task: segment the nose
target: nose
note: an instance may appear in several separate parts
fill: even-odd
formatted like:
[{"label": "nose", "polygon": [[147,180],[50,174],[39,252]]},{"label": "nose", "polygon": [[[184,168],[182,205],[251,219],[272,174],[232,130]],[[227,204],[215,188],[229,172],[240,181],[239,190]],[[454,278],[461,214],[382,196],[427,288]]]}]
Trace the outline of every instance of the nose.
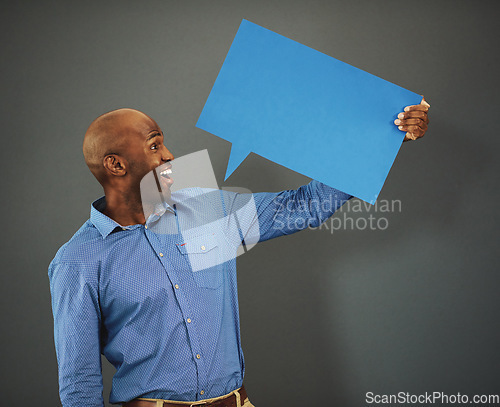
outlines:
[{"label": "nose", "polygon": [[173,160],[174,158],[173,154],[164,146],[162,153],[162,161],[167,162]]}]

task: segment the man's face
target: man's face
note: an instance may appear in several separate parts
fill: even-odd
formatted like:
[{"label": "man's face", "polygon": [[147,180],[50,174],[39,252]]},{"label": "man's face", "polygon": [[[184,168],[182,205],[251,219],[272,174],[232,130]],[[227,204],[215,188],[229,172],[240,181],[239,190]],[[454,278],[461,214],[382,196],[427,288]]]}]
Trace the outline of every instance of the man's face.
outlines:
[{"label": "man's face", "polygon": [[140,183],[144,176],[157,168],[155,178],[160,184],[163,191],[168,191],[173,182],[169,176],[171,164],[168,162],[174,159],[174,155],[164,146],[164,137],[163,133],[156,122],[146,115],[139,112],[135,112],[126,116],[121,123],[121,130],[126,137],[123,138],[127,144],[125,146],[126,156],[129,163],[129,167],[128,172],[134,181]]}]

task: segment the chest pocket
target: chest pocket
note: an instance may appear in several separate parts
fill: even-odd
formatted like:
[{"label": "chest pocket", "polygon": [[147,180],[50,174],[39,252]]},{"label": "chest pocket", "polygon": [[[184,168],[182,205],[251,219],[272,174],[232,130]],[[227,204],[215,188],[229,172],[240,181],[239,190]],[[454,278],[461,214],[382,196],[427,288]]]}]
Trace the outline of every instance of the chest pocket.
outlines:
[{"label": "chest pocket", "polygon": [[206,234],[208,235],[187,238],[183,243],[177,244],[179,250],[185,256],[188,263],[190,264],[194,280],[199,287],[215,289],[221,286],[223,279],[223,269],[222,258],[217,240],[214,234]]}]

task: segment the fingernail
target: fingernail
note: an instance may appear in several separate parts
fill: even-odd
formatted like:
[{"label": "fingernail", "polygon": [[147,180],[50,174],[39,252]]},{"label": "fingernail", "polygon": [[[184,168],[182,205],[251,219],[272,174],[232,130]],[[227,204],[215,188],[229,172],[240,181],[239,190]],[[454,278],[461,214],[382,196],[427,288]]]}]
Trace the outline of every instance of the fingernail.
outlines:
[{"label": "fingernail", "polygon": [[397,127],[401,130],[403,129],[403,126],[401,126]]},{"label": "fingernail", "polygon": [[399,113],[397,117],[400,119],[403,119],[404,117],[404,113]]},{"label": "fingernail", "polygon": [[405,113],[406,112],[409,111],[410,107],[408,106],[404,108]]},{"label": "fingernail", "polygon": [[397,119],[393,122],[397,125],[401,124],[401,121],[398,119]]}]

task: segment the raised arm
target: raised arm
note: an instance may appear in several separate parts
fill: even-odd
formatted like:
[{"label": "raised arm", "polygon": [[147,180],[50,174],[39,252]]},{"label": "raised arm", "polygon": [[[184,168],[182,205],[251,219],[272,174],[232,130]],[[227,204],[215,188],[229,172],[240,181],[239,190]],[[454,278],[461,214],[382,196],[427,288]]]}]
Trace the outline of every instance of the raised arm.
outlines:
[{"label": "raised arm", "polygon": [[277,193],[258,193],[254,195],[259,220],[260,242],[273,238],[294,233],[309,227],[317,227],[333,215],[335,211],[347,201],[352,196],[314,180],[307,184],[302,186],[295,190],[287,190]]},{"label": "raised arm", "polygon": [[[244,239],[246,244],[251,244],[300,231],[310,226],[317,227],[328,218],[352,196],[314,180],[309,183],[295,190],[286,190],[276,193],[266,193],[242,194],[224,193],[225,204],[230,215],[229,219],[235,221],[229,223],[228,229],[236,228],[240,230],[239,236]],[[237,237],[238,233],[230,233]]]}]

